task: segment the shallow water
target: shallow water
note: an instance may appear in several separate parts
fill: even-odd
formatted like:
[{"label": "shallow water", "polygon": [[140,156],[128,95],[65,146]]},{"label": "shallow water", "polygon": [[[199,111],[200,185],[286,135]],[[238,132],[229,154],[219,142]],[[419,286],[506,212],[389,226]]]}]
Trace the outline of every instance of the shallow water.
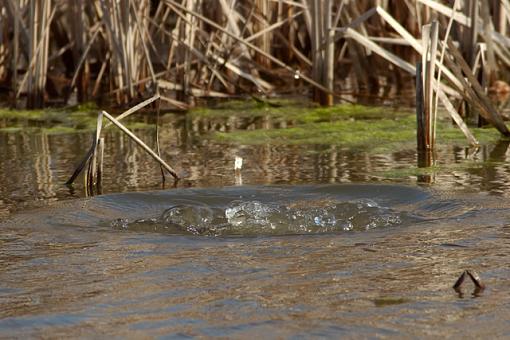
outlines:
[{"label": "shallow water", "polygon": [[[161,189],[159,169],[123,136],[108,132],[103,195],[86,199],[79,184],[70,189],[62,185],[88,147],[90,135],[0,134],[0,145],[5,156],[0,160],[0,217],[0,337],[154,336],[283,337],[393,337],[430,336],[505,337],[510,335],[510,302],[508,289],[510,242],[510,219],[508,142],[486,146],[477,151],[447,146],[439,150],[440,163],[460,165],[450,170],[419,175],[387,176],[384,172],[408,168],[416,163],[413,149],[389,154],[373,154],[329,146],[227,146],[200,137],[204,132],[178,117],[161,132],[165,156],[177,169],[186,169],[185,178],[174,188]],[[451,287],[465,269],[477,270],[487,287],[483,292],[474,292],[472,282],[466,282],[460,294]],[[241,179],[233,175],[233,155],[240,155],[246,160]],[[153,143],[153,131],[140,131],[145,141]]]},{"label": "shallow water", "polygon": [[[218,189],[182,189],[141,193],[116,194],[66,202],[13,217],[1,226],[0,327],[3,333],[16,336],[102,335],[109,334],[123,336],[152,335],[247,337],[256,334],[266,337],[289,336],[433,336],[450,335],[483,336],[509,336],[510,295],[507,288],[510,247],[510,205],[490,196],[466,195],[456,196],[409,186],[352,184],[348,185],[245,187]],[[280,203],[271,214],[278,216],[285,205],[322,206],[325,199],[345,208],[345,202],[369,202],[380,209],[373,216],[381,215],[380,210],[399,217],[398,222],[360,225],[352,230],[316,230],[292,232],[293,224],[283,218],[278,228],[283,235],[270,236],[262,225],[253,222],[237,228],[252,228],[244,237],[238,231],[220,237],[185,227],[196,222],[196,215],[181,217],[182,226],[131,222],[120,226],[111,223],[120,218],[130,221],[159,217],[174,204],[228,210],[232,200],[265,204]],[[465,268],[479,271],[488,288],[473,300],[472,283],[466,283],[462,297],[450,287]],[[351,216],[366,210],[367,204],[347,207]],[[315,214],[328,213],[317,208]]]}]

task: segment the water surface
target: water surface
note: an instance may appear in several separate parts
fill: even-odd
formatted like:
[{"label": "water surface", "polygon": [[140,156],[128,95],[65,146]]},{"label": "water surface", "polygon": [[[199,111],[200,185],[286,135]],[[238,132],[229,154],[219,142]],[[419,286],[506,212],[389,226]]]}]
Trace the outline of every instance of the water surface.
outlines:
[{"label": "water surface", "polygon": [[[413,149],[377,155],[335,146],[237,146],[220,144],[203,137],[205,132],[224,127],[205,121],[192,122],[176,115],[161,132],[164,158],[185,174],[175,189],[168,181],[162,191],[159,168],[124,136],[112,131],[107,134],[104,195],[86,198],[79,183],[70,189],[63,184],[89,146],[91,134],[0,133],[0,145],[4,156],[0,159],[0,307],[0,334],[7,337],[150,336],[289,337],[400,337],[431,336],[504,337],[510,334],[510,302],[508,290],[510,237],[508,142],[485,146],[478,150],[443,145],[439,151],[439,163],[451,165],[450,170],[416,174],[404,172],[417,162]],[[473,295],[473,285],[467,281],[460,294],[451,288],[464,269],[477,270],[488,289]],[[232,170],[235,154],[244,158],[246,164],[239,179]],[[154,130],[137,131],[150,145],[154,144]]]}]

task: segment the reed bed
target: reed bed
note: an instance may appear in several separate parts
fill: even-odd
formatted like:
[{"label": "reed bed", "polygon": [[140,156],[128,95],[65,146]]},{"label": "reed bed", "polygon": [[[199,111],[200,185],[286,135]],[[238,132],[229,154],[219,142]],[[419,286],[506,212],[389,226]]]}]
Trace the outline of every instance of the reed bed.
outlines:
[{"label": "reed bed", "polygon": [[[96,0],[2,0],[0,6],[0,88],[9,93],[13,106],[34,108],[57,103],[64,104],[94,100],[126,106],[156,95],[170,108],[185,110],[193,106],[198,98],[224,98],[247,95],[262,97],[278,94],[306,94],[323,105],[330,105],[350,94],[367,93],[379,96],[393,90],[397,95],[415,86],[416,61],[423,59],[423,80],[431,84],[424,89],[427,126],[434,126],[438,102],[442,103],[457,122],[457,114],[494,124],[504,135],[508,133],[497,111],[487,98],[487,91],[506,79],[510,64],[510,2],[506,0],[495,1],[463,0],[450,1],[416,0],[383,1],[373,0],[350,1],[346,0]],[[425,31],[434,20],[432,49],[423,45],[423,36],[432,37]],[[500,86],[495,90],[509,91],[510,87]],[[461,68],[459,55],[465,63]]]}]

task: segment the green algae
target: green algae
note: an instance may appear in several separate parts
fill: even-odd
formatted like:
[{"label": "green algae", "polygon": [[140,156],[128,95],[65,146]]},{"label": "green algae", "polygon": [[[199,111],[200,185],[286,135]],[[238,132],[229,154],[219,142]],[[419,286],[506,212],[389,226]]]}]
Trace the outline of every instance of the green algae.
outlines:
[{"label": "green algae", "polygon": [[[213,137],[222,142],[242,144],[281,144],[289,145],[304,144],[320,144],[339,145],[347,147],[377,151],[391,150],[397,148],[407,148],[415,145],[415,118],[411,115],[392,114],[388,119],[381,111],[369,110],[370,119],[354,119],[352,114],[361,115],[358,111],[348,111],[338,110],[331,113],[326,111],[329,116],[329,122],[324,122],[324,112],[313,112],[307,114],[308,121],[304,119],[295,126],[283,129],[253,130],[248,131],[216,132]],[[378,115],[379,119],[374,119],[372,115]]]},{"label": "green algae", "polygon": [[[440,166],[421,167],[411,166],[400,168],[393,168],[389,170],[383,171],[377,171],[370,173],[373,175],[384,178],[389,179],[400,179],[404,178],[421,176],[438,174],[439,173],[446,170],[446,169]],[[450,167],[448,170],[452,170]]]},{"label": "green algae", "polygon": [[10,133],[19,133],[40,134],[57,135],[61,134],[82,133],[86,131],[80,130],[82,131],[69,127],[62,126],[46,127],[25,127],[15,126],[11,127],[0,128],[0,132],[9,134]]},{"label": "green algae", "polygon": [[45,120],[47,115],[52,111],[44,110],[14,110],[2,108],[0,110],[0,119],[10,119],[39,120]]},{"label": "green algae", "polygon": [[10,123],[15,123],[22,122],[28,124],[31,122],[44,123],[67,123],[75,121],[78,123],[85,121],[83,120],[91,121],[94,114],[97,118],[97,113],[92,113],[92,111],[87,111],[75,109],[55,108],[49,108],[42,110],[22,110],[0,109],[0,119],[6,120]]},{"label": "green algae", "polygon": [[239,118],[248,117],[254,118],[258,117],[277,118],[283,118],[289,120],[295,120],[300,123],[329,122],[341,119],[368,120],[373,120],[385,118],[389,119],[393,119],[406,116],[409,112],[391,109],[384,107],[371,107],[362,105],[350,104],[341,104],[330,107],[320,107],[313,103],[290,99],[284,101],[264,103],[258,102],[254,100],[248,101],[231,101],[222,103],[208,108],[200,107],[190,110],[189,115],[194,118],[226,118],[234,116]]},{"label": "green algae", "polygon": [[89,112],[87,113],[94,112],[98,113],[99,108],[95,102],[85,102],[87,103],[82,103],[77,105],[70,108],[73,112]]},{"label": "green algae", "polygon": [[[279,99],[265,102],[253,100],[233,100],[218,103],[209,108],[198,108],[190,111],[189,117],[200,120],[226,122],[231,119],[260,118],[286,123],[284,128],[258,129],[252,130],[240,129],[227,132],[215,132],[206,137],[223,143],[250,145],[270,144],[277,145],[334,145],[372,153],[381,153],[399,150],[413,150],[416,146],[416,120],[414,112],[409,109],[399,110],[388,107],[373,107],[361,105],[343,104],[327,107],[321,107],[301,100]],[[28,127],[37,127],[36,131],[46,131],[52,134],[92,131],[96,128],[97,114],[97,107],[93,102],[71,108],[38,110],[0,110],[0,119],[4,119],[2,132],[15,132]],[[465,137],[459,129],[451,124],[449,118],[438,122],[437,137],[437,145],[467,145]],[[501,139],[500,134],[493,128],[480,129],[472,128],[471,130],[482,145],[492,143]],[[126,123],[130,129],[139,129],[154,128],[152,124],[142,123],[129,119]]]},{"label": "green algae", "polygon": [[[89,126],[85,128],[79,128],[67,126],[59,125],[49,127],[49,126],[40,127],[32,126],[12,126],[0,128],[0,133],[4,133],[8,134],[13,133],[46,134],[51,135],[71,134],[82,133],[91,133],[95,130],[95,126]],[[141,122],[130,122],[125,124],[126,128],[132,131],[138,130],[151,129],[155,129],[155,125]],[[118,129],[112,125],[105,129],[105,131],[114,131]]]},{"label": "green algae", "polygon": [[[130,130],[137,130],[150,129],[154,129],[157,127],[153,124],[146,123],[142,122],[138,122],[134,121],[132,122],[128,122],[123,125]],[[106,129],[116,129],[118,128],[112,125],[111,126]]]},{"label": "green algae", "polygon": [[437,175],[448,174],[458,170],[462,172],[482,170],[488,168],[493,168],[504,164],[504,161],[496,161],[486,160],[482,162],[471,160],[464,160],[456,163],[438,164],[428,167],[409,166],[400,168],[393,168],[389,170],[372,172],[373,175],[388,179],[398,179],[429,175]]},{"label": "green algae", "polygon": [[[95,130],[97,123],[97,115],[98,109],[94,102],[65,108],[50,108],[42,110],[22,110],[0,109],[0,119],[4,127],[0,128],[0,132],[7,133],[13,133],[23,131],[37,133],[58,134],[86,132]],[[153,125],[141,122],[137,122],[130,118],[123,123],[130,129],[142,129],[153,128]]]},{"label": "green algae", "polygon": [[13,126],[11,127],[6,127],[0,128],[0,132],[5,133],[17,133],[23,130],[23,127]]},{"label": "green algae", "polygon": [[211,107],[198,107],[191,110],[189,112],[190,117],[197,118],[204,118],[208,119],[215,118],[226,118],[234,116],[239,117],[259,117],[263,116],[282,117],[288,114],[292,114],[295,110],[302,111],[303,109],[295,104],[291,104],[272,106],[268,104],[261,103],[253,100],[249,101],[244,101],[235,100],[215,105]]},{"label": "green algae", "polygon": [[41,127],[40,132],[44,134],[53,135],[68,134],[80,132],[84,132],[85,131],[80,131],[74,128],[65,126],[53,126],[55,127],[46,128],[42,128]]},{"label": "green algae", "polygon": [[[439,125],[439,128],[437,134],[437,144],[443,144],[466,145],[467,143],[466,138],[462,132],[458,127],[451,124],[447,124],[444,122]],[[478,141],[482,145],[494,143],[500,140],[508,140],[508,137],[501,135],[494,127],[474,128],[470,127],[470,130]]]},{"label": "green algae", "polygon": [[[279,145],[313,145],[321,144],[336,145],[374,153],[390,152],[397,150],[408,150],[416,148],[416,120],[414,112],[407,110],[397,110],[386,107],[369,107],[361,105],[342,104],[327,108],[317,107],[300,107],[264,108],[264,116],[271,118],[287,118],[291,123],[289,127],[281,128],[250,130],[236,130],[228,132],[217,132],[213,134],[212,138],[220,142],[237,144],[252,145],[268,144]],[[452,125],[449,119],[438,120],[437,131],[437,145],[443,144],[465,146],[467,142],[465,137],[457,127]],[[494,128],[472,128],[471,130],[481,144],[493,143],[503,138]],[[226,116],[245,116],[245,111],[238,114],[230,110]],[[212,116],[219,117],[226,112],[219,110]],[[257,112],[262,115],[261,111]]]},{"label": "green algae", "polygon": [[337,120],[370,120],[395,119],[404,118],[409,115],[409,111],[396,110],[385,107],[372,107],[354,104],[343,104],[330,107],[319,107],[306,110],[297,117],[297,119],[305,123],[318,122],[329,122]]},{"label": "green algae", "polygon": [[[379,150],[391,148],[398,144],[407,144],[410,140],[414,144],[415,134],[411,129],[398,130],[403,126],[393,121],[385,120],[377,121],[377,126],[360,121],[337,121],[330,123],[305,124],[300,126],[284,129],[240,131],[229,133],[217,132],[216,137],[219,141],[233,142],[241,144],[284,144],[288,145],[305,144],[321,144],[338,145],[362,149],[375,149]],[[403,124],[409,124],[404,121]]]},{"label": "green algae", "polygon": [[98,109],[97,104],[90,102],[79,104],[79,105],[64,107],[52,107],[44,109],[24,110],[5,108],[0,108],[0,119],[17,120],[31,120],[36,121],[61,120],[65,120],[67,115],[72,117],[75,113],[79,116],[82,114],[93,114],[97,115]]}]

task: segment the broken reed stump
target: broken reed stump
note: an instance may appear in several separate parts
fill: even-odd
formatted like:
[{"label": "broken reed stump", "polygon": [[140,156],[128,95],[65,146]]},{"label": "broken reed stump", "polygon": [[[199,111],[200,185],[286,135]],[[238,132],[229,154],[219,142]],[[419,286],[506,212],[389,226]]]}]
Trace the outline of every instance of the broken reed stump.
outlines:
[{"label": "broken reed stump", "polygon": [[177,172],[169,165],[155,152],[132,132],[119,122],[122,119],[153,102],[157,99],[160,99],[159,95],[155,95],[121,114],[116,119],[105,111],[100,111],[98,115],[97,125],[92,144],[85,156],[75,170],[72,175],[66,183],[66,185],[71,185],[82,171],[87,168],[84,178],[85,189],[86,195],[93,195],[95,186],[97,194],[101,192],[102,177],[103,171],[104,139],[101,137],[103,117],[111,121],[105,126],[107,127],[113,124],[129,137],[137,144],[141,147],[154,159],[160,164],[161,168],[165,170],[173,176],[177,181],[179,178]]},{"label": "broken reed stump", "polygon": [[477,272],[472,270],[464,270],[457,280],[456,281],[452,288],[458,293],[461,298],[463,296],[462,287],[462,286],[465,281],[466,277],[470,278],[474,285],[473,296],[477,296],[485,290],[486,286],[482,281],[481,278]]},{"label": "broken reed stump", "polygon": [[424,98],[422,69],[422,62],[418,61],[416,68],[416,106],[417,128],[417,145],[418,167],[429,167],[432,163],[432,155],[429,144],[430,129],[427,128],[430,127],[427,123],[428,118],[424,109]]},{"label": "broken reed stump", "polygon": [[134,142],[140,146],[166,170],[176,179],[180,178],[179,177],[176,171],[163,160],[149,147],[133,133],[123,125],[116,119],[110,115],[106,111],[102,111],[102,114],[123,132],[131,138]]},{"label": "broken reed stump", "polygon": [[431,24],[422,26],[422,60],[418,64],[416,71],[416,95],[417,129],[418,167],[430,167],[433,163],[433,155],[435,143],[435,133],[436,115],[434,103],[434,89],[433,85],[435,80],[436,56],[438,40],[438,22],[434,20]]}]

